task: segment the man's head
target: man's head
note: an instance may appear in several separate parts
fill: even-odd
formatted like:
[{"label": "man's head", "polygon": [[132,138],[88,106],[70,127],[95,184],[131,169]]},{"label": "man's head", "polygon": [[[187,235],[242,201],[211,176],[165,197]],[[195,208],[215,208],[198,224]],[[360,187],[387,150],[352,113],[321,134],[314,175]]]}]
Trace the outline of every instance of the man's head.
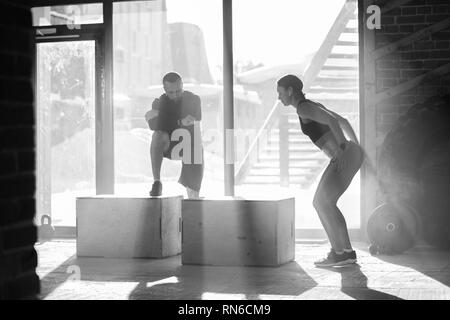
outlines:
[{"label": "man's head", "polygon": [[182,98],[183,90],[183,85],[181,77],[178,73],[174,72],[168,72],[163,78],[163,86],[166,94],[171,100],[176,101],[180,100]]},{"label": "man's head", "polygon": [[302,88],[303,90],[303,84],[301,80],[297,76],[288,74],[284,76],[277,81],[277,85],[278,99],[286,106],[291,105],[295,99],[303,95]]}]

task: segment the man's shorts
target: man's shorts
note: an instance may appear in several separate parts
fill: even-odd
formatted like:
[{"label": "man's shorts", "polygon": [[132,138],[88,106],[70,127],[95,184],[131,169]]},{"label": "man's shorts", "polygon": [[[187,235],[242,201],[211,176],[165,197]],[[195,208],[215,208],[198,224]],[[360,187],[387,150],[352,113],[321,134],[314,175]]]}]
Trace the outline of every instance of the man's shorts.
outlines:
[{"label": "man's shorts", "polygon": [[[204,158],[203,147],[202,150],[202,156],[200,164],[196,164],[192,162],[190,163],[185,163],[182,159],[182,168],[180,176],[178,182],[184,186],[196,191],[200,191],[204,170]],[[169,158],[167,159],[172,159],[171,155],[173,149],[180,141],[171,141],[171,136],[169,133],[170,142],[168,150],[164,153],[164,157]]]}]

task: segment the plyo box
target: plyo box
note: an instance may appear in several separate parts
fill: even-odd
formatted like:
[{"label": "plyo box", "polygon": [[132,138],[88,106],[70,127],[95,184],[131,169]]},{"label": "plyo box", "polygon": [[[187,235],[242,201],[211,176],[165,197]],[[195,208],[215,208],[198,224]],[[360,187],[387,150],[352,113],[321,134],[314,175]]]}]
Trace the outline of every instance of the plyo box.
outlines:
[{"label": "plyo box", "polygon": [[179,254],[181,250],[181,206],[182,196],[140,197],[123,197],[112,195],[101,195],[90,197],[80,197],[76,199],[77,249],[78,256],[118,258],[162,258]]},{"label": "plyo box", "polygon": [[182,264],[217,265],[252,266],[278,266],[293,260],[295,256],[295,209],[294,198],[248,199],[229,197],[210,199],[185,199],[182,203]]}]

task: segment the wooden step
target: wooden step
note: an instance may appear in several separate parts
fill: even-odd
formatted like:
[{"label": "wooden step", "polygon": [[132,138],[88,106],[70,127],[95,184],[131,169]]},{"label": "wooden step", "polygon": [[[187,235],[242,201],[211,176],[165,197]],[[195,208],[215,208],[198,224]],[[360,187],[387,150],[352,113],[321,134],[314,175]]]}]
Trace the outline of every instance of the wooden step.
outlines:
[{"label": "wooden step", "polygon": [[[289,152],[310,152],[314,153],[318,150],[317,146],[313,145],[313,143],[308,144],[300,144],[292,145],[288,146]],[[264,152],[268,152],[279,151],[279,145],[271,144],[273,145],[268,145],[264,150]]]},{"label": "wooden step", "polygon": [[[325,78],[329,77],[334,78],[345,80],[349,79],[353,79],[358,80],[359,76],[357,72],[353,71],[325,70],[321,70],[317,75],[316,77],[321,77]],[[344,82],[343,87],[345,87],[349,86],[346,82],[345,84]]]},{"label": "wooden step", "polygon": [[332,58],[328,57],[328,58],[324,64],[324,66],[346,66],[359,67],[359,60],[357,59],[343,59],[338,57],[336,58]]},{"label": "wooden step", "polygon": [[358,28],[354,27],[347,27],[343,29],[343,33],[358,33]]},{"label": "wooden step", "polygon": [[[291,152],[289,155],[289,162],[294,161],[312,161],[317,158],[317,154],[310,152]],[[276,158],[277,162],[279,158],[279,154],[278,150],[273,152],[264,152],[264,153],[260,155],[258,159],[262,161],[271,160],[275,160]]]},{"label": "wooden step", "polygon": [[338,40],[336,43],[337,46],[358,46],[358,42],[352,41]]},{"label": "wooden step", "polygon": [[[303,161],[318,161],[318,162],[326,160],[325,156],[321,153],[322,152],[318,150],[316,154],[312,154],[307,156],[299,154],[291,154],[290,156],[290,160],[294,161],[298,160]],[[278,154],[263,154],[258,158],[263,161],[266,160],[276,160],[280,159]]]},{"label": "wooden step", "polygon": [[313,86],[309,88],[308,92],[306,92],[307,95],[311,93],[319,93],[326,92],[330,94],[340,94],[349,92],[353,93],[357,93],[359,90],[357,86],[339,87],[329,87],[317,86]]},{"label": "wooden step", "polygon": [[[312,147],[313,145],[312,140],[311,142],[310,138],[303,134],[302,135],[307,138],[304,140],[292,140],[290,137],[289,142],[289,146],[292,147]],[[279,140],[270,140],[266,145],[266,147],[273,147],[278,148],[279,146]]]},{"label": "wooden step", "polygon": [[[300,161],[302,162],[295,161],[297,162],[289,161],[289,168],[307,169],[323,167],[323,165],[316,161]],[[254,164],[253,168],[263,169],[266,168],[279,168],[280,166],[279,162],[275,161],[262,161]]]},{"label": "wooden step", "polygon": [[[289,135],[289,144],[301,145],[310,144],[311,142],[311,140],[306,135],[302,134],[303,135]],[[268,145],[274,144],[278,144],[279,142],[279,137],[275,136],[273,137],[271,137],[268,141]],[[297,126],[298,124],[298,118],[297,120]]]},{"label": "wooden step", "polygon": [[356,66],[348,66],[330,65],[324,65],[321,70],[325,70],[348,71],[357,71],[359,68]]},{"label": "wooden step", "polygon": [[[245,184],[276,184],[280,183],[280,176],[259,176],[261,177],[255,176],[247,176],[244,181]],[[309,178],[305,177],[289,177],[289,180],[290,184],[304,184],[311,183]]]},{"label": "wooden step", "polygon": [[308,99],[316,100],[333,101],[350,102],[354,102],[356,105],[358,98],[359,100],[359,93],[357,92],[352,92],[337,94],[331,93],[325,89],[321,92],[316,92],[307,94]]},{"label": "wooden step", "polygon": [[325,77],[321,76],[317,76],[319,77],[316,77],[313,83],[315,84],[319,84],[323,86],[336,87],[341,87],[344,85],[348,85],[353,86],[358,85],[359,81],[358,79],[353,78],[333,77],[329,76]]},{"label": "wooden step", "polygon": [[[299,126],[297,129],[291,128],[288,129],[288,133],[293,135],[300,134],[298,135],[303,134]],[[278,136],[279,134],[279,129],[273,129],[272,132],[272,134]]]},{"label": "wooden step", "polygon": [[354,60],[358,59],[358,54],[356,53],[331,53],[328,57],[328,59],[354,59]]},{"label": "wooden step", "polygon": [[[249,175],[263,176],[280,175],[280,168],[252,168],[250,171]],[[299,176],[303,175],[306,176],[310,176],[315,175],[314,171],[318,169],[315,167],[309,167],[307,168],[289,168],[289,175],[295,176]]]},{"label": "wooden step", "polygon": [[[309,170],[312,172],[316,172],[321,170],[325,168],[327,164],[326,162],[321,162],[323,163],[317,162],[311,162],[311,161],[303,163],[298,163],[300,162],[292,163],[290,160],[289,164],[289,168],[292,169],[305,170]],[[277,162],[269,166],[269,163],[265,162],[263,162],[260,166],[256,166],[256,163],[251,170],[256,169],[260,170],[265,169],[277,169],[277,171],[280,167],[280,164]]]}]

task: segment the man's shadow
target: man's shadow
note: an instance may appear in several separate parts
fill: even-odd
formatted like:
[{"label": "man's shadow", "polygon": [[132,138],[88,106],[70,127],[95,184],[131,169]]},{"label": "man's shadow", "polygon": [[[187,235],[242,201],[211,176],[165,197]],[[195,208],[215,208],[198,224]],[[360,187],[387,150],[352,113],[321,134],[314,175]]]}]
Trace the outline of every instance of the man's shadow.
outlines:
[{"label": "man's shadow", "polygon": [[341,273],[341,291],[347,295],[357,300],[404,300],[396,296],[383,292],[372,289],[368,287],[368,279],[366,275],[362,272],[359,264],[350,265],[339,267],[330,267],[325,269],[335,272]]},{"label": "man's shadow", "polygon": [[129,296],[130,300],[156,299],[160,300],[169,299],[195,300],[202,299],[216,299],[221,300],[241,298],[248,300],[257,300],[264,296],[298,296],[316,286],[317,282],[312,278],[295,262],[290,262],[276,268],[266,267],[209,266],[195,265],[182,265],[172,272],[173,281],[157,282],[150,287],[146,281],[141,281]]}]

